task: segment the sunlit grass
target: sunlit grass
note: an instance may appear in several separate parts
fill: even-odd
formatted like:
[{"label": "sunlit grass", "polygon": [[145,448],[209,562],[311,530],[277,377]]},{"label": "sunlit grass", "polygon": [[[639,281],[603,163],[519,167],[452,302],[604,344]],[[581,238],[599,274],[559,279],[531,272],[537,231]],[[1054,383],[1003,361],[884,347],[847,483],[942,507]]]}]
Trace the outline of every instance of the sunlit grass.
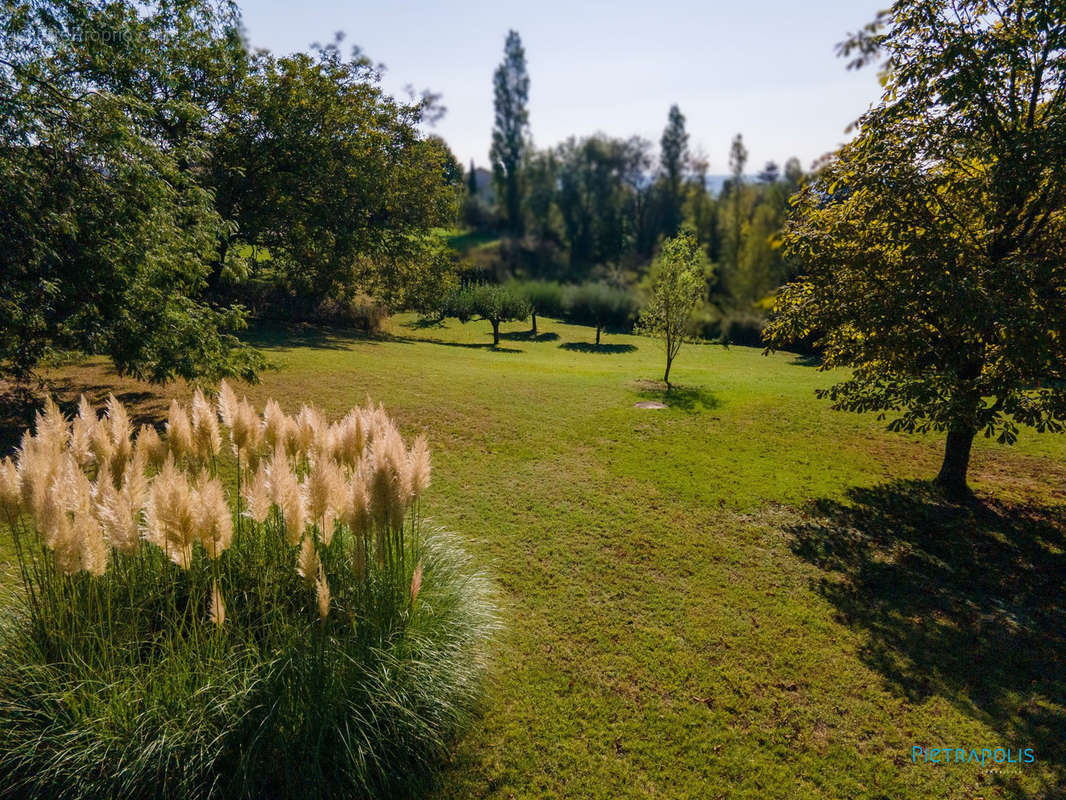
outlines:
[{"label": "sunlit grass", "polygon": [[[612,334],[605,342],[635,347],[594,352],[562,346],[591,340],[589,329],[542,320],[539,329],[558,338],[527,341],[523,324],[508,325],[500,348],[492,350],[488,323],[420,327],[407,315],[392,321],[390,338],[365,339],[312,329],[262,331],[255,338],[278,368],[247,392],[256,402],[277,395],[290,413],[307,397],[332,416],[371,395],[390,409],[405,435],[427,434],[439,469],[425,500],[437,522],[459,532],[470,551],[499,579],[508,628],[498,649],[489,706],[477,729],[461,743],[437,796],[510,798],[643,796],[756,798],[1055,797],[1063,781],[1064,753],[1049,744],[1033,765],[911,765],[911,746],[1025,747],[1044,729],[1062,731],[1063,680],[1050,662],[1047,678],[988,696],[988,677],[972,681],[956,652],[918,658],[914,648],[949,639],[920,634],[929,626],[965,625],[961,614],[1010,614],[1033,604],[985,587],[981,595],[953,595],[962,605],[953,612],[905,610],[878,598],[870,570],[891,582],[893,558],[916,574],[929,543],[910,536],[893,550],[852,545],[878,533],[875,525],[824,539],[857,555],[876,552],[876,564],[840,566],[799,548],[823,512],[807,505],[816,500],[848,505],[850,489],[932,476],[939,465],[941,440],[890,434],[873,418],[833,412],[812,393],[831,378],[785,353],[765,357],[755,348],[696,346],[683,348],[672,373],[678,392],[659,392],[663,356],[652,340]],[[1026,433],[1015,449],[978,441],[972,478],[983,498],[998,497],[1006,518],[1021,504],[1052,514],[1064,501],[1063,437]],[[924,502],[905,506],[910,526],[946,537],[957,548],[996,532],[978,518],[946,515]],[[996,562],[1020,587],[1032,582],[1026,569],[1055,570],[1062,539],[1016,553],[1016,561]],[[994,665],[973,665],[973,676],[1010,674],[1008,659],[1027,639],[1007,637],[1003,655],[974,645]],[[70,392],[85,383],[103,390],[116,380],[103,363],[66,371]],[[1045,629],[1045,649],[1062,659],[1061,632]],[[662,399],[670,408],[654,411],[633,407],[645,399]],[[888,512],[868,516],[882,526],[903,524]],[[150,394],[140,399],[148,414],[166,405]],[[864,599],[878,612],[855,614]],[[878,502],[893,503],[900,493],[886,492]],[[1049,537],[1054,528],[1023,528]],[[119,382],[131,394],[145,387]],[[839,514],[824,525],[837,531]]]}]

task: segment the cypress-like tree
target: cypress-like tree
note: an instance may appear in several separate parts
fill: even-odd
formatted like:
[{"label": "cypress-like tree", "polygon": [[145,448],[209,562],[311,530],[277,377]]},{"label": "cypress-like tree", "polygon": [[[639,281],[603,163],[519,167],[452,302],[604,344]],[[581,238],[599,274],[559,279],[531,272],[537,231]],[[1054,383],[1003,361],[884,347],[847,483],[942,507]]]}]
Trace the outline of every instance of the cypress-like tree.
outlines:
[{"label": "cypress-like tree", "polygon": [[508,231],[516,236],[522,234],[521,197],[521,166],[529,144],[528,102],[529,82],[524,50],[519,34],[512,29],[508,34],[504,50],[504,58],[494,74],[494,101],[495,113],[490,158],[498,196],[503,210]]},{"label": "cypress-like tree", "polygon": [[663,205],[663,232],[668,236],[676,235],[682,220],[682,186],[683,172],[688,160],[688,144],[689,136],[685,128],[685,117],[675,103],[670,107],[667,124],[660,140],[660,159],[664,182]]}]

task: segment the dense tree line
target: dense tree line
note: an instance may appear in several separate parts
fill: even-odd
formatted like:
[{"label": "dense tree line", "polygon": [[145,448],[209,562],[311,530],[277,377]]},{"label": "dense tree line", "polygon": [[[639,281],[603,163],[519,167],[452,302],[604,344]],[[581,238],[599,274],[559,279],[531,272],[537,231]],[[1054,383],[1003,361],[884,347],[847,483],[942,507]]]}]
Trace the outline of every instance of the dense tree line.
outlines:
[{"label": "dense tree line", "polygon": [[766,309],[776,289],[796,275],[796,268],[782,255],[781,236],[790,197],[800,186],[805,174],[795,158],[783,167],[769,161],[752,181],[745,177],[748,155],[741,136],[735,138],[729,152],[730,178],[717,194],[708,184],[709,161],[705,153],[691,151],[685,116],[677,105],[670,106],[657,152],[652,142],[640,137],[616,138],[602,134],[570,139],[550,148],[535,150],[529,142],[527,101],[530,81],[519,35],[512,30],[507,37],[503,60],[495,75],[496,99],[492,154],[495,196],[493,203],[480,194],[472,166],[466,182],[466,222],[478,229],[498,232],[511,239],[500,251],[502,271],[530,278],[575,283],[603,280],[633,287],[647,280],[654,257],[663,241],[684,228],[692,232],[711,267],[706,270],[708,301],[696,319],[703,335],[719,337],[731,317],[756,318],[755,342]]}]

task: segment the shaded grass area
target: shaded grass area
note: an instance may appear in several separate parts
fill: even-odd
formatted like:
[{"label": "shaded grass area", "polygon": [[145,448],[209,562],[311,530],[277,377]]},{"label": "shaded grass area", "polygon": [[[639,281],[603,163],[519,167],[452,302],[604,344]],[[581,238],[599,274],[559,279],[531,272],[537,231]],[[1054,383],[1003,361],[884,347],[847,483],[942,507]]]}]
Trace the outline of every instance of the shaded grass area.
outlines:
[{"label": "shaded grass area", "polygon": [[[812,504],[812,518],[793,527],[795,553],[824,571],[815,589],[838,610],[847,624],[864,632],[867,637],[859,657],[882,677],[892,692],[918,705],[940,696],[964,713],[984,722],[998,734],[991,746],[1032,747],[1039,758],[1053,767],[1052,779],[1040,789],[1046,798],[1066,795],[1066,597],[1063,593],[1066,559],[1063,506],[1012,506],[996,502],[958,506],[947,502],[925,483],[903,482],[849,491],[847,503],[827,501]],[[992,776],[1008,797],[1031,797],[1016,776]]]},{"label": "shaded grass area", "polygon": [[[832,378],[786,354],[764,357],[757,348],[686,346],[675,363],[670,393],[661,385],[662,353],[648,340],[618,334],[611,343],[631,348],[604,358],[571,346],[589,342],[591,329],[540,319],[541,340],[523,339],[528,323],[505,325],[506,352],[492,349],[488,323],[418,326],[406,315],[392,321],[390,335],[369,339],[335,330],[264,328],[254,335],[276,367],[259,386],[237,387],[258,403],[273,394],[291,411],[307,399],[333,415],[370,396],[384,403],[408,435],[426,432],[435,455],[434,483],[425,499],[437,522],[459,532],[501,586],[508,627],[497,648],[489,706],[478,728],[456,747],[437,797],[984,798],[1053,797],[1062,788],[1063,752],[1050,743],[1062,730],[1061,633],[1041,626],[1062,618],[1047,596],[1062,570],[1061,509],[1066,500],[1063,437],[1023,433],[1017,448],[977,442],[972,476],[986,510],[946,506],[911,481],[935,475],[943,446],[939,438],[889,434],[872,418],[834,412],[812,395]],[[911,746],[1034,747],[1035,765],[911,765]],[[138,412],[147,417],[165,412],[167,393],[116,378],[105,361],[57,372],[68,402],[82,385],[148,393]],[[660,400],[669,408],[652,413],[632,407],[640,399]],[[968,654],[984,658],[985,670],[965,673]]]}]

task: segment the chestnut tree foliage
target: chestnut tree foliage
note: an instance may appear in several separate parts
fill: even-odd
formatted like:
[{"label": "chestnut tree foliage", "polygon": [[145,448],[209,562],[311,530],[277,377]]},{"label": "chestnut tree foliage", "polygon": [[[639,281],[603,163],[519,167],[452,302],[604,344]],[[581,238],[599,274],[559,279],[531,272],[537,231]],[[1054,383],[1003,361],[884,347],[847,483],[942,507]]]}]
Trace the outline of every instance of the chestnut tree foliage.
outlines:
[{"label": "chestnut tree foliage", "polygon": [[1021,424],[1042,431],[1061,431],[1066,420],[1066,16],[1057,0],[898,0],[880,20],[842,48],[882,57],[883,99],[857,122],[858,132],[797,195],[785,238],[787,256],[806,266],[804,275],[781,290],[767,338],[773,347],[814,336],[823,352],[822,368],[849,367],[848,377],[821,393],[837,408],[889,416],[892,430],[947,432],[945,456],[938,480],[949,491],[964,492],[972,442],[977,432],[1011,444]]},{"label": "chestnut tree foliage", "polygon": [[147,379],[253,377],[263,360],[235,335],[246,322],[242,302],[248,277],[315,301],[362,292],[386,302],[403,303],[441,263],[438,243],[429,230],[453,219],[461,171],[440,139],[422,134],[420,124],[438,110],[432,95],[398,102],[380,90],[377,70],[358,52],[343,58],[336,43],[286,57],[247,51],[238,9],[228,0],[0,0],[0,375],[26,380],[51,351],[70,349],[110,355],[121,372]]}]

